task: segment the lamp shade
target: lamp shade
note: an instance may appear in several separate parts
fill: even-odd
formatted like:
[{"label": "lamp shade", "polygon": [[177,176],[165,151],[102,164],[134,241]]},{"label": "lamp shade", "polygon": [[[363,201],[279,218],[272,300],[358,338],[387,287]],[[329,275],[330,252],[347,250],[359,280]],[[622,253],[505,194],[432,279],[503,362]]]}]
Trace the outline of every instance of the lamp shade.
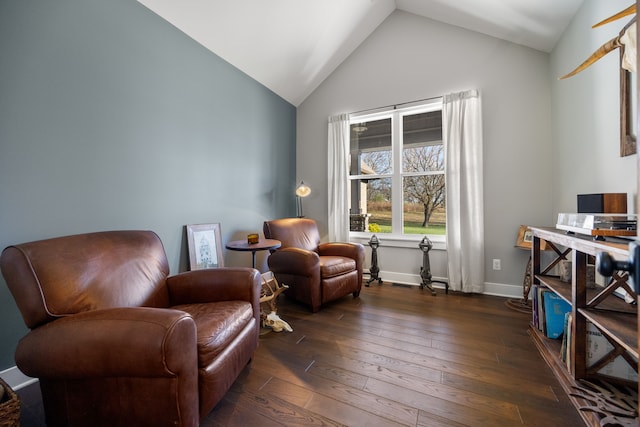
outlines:
[{"label": "lamp shade", "polygon": [[300,185],[297,187],[295,192],[297,196],[302,197],[306,197],[310,195],[311,194],[311,190],[309,186],[305,185],[303,181],[301,181]]}]

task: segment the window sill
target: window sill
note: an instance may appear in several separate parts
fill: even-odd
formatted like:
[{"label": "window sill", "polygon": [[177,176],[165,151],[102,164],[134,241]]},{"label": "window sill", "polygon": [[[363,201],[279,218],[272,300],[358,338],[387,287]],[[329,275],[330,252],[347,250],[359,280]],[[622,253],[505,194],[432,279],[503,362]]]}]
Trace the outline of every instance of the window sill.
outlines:
[{"label": "window sill", "polygon": [[[410,235],[376,234],[381,246],[387,247],[408,248],[417,248],[424,236],[422,235]],[[360,243],[367,246],[370,239],[373,233],[355,232],[350,232],[350,241],[356,243]],[[428,236],[433,245],[432,250],[446,250],[446,237],[441,235],[433,236]]]}]

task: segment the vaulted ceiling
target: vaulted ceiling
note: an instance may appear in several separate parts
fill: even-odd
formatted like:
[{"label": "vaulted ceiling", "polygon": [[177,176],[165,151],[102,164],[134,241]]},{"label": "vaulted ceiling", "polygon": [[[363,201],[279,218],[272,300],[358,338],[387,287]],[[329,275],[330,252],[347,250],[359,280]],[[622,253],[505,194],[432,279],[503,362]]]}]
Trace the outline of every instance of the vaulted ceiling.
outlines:
[{"label": "vaulted ceiling", "polygon": [[457,26],[546,52],[551,51],[584,0],[179,0],[137,0],[211,51],[270,89],[296,107],[301,103],[396,9]]}]

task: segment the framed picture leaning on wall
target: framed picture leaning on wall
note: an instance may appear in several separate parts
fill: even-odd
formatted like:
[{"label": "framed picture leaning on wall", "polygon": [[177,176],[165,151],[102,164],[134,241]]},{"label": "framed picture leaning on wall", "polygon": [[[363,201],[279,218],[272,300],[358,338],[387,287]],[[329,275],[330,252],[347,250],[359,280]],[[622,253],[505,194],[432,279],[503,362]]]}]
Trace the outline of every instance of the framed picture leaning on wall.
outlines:
[{"label": "framed picture leaning on wall", "polygon": [[209,268],[224,267],[221,236],[221,228],[219,223],[213,223],[211,224],[190,224],[186,226],[190,266],[190,270],[195,270]]},{"label": "framed picture leaning on wall", "polygon": [[522,248],[530,249],[532,247],[533,239],[533,234],[529,227],[525,225],[521,225],[519,229],[516,245],[517,247]]}]

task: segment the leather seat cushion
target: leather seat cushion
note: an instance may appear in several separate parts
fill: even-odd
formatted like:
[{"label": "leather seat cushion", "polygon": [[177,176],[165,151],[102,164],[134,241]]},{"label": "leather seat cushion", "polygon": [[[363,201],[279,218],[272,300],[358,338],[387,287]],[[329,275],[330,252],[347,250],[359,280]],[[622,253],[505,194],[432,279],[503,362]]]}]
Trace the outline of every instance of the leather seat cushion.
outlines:
[{"label": "leather seat cushion", "polygon": [[352,271],[356,270],[356,263],[354,259],[346,257],[338,256],[320,256],[320,262],[321,276],[323,279],[332,277],[348,273]]},{"label": "leather seat cushion", "polygon": [[178,305],[171,308],[189,313],[194,318],[197,330],[198,363],[200,368],[208,366],[215,357],[228,347],[228,346],[246,326],[250,322],[254,321],[253,316],[253,309],[250,303],[246,301],[225,301],[208,303]]}]

